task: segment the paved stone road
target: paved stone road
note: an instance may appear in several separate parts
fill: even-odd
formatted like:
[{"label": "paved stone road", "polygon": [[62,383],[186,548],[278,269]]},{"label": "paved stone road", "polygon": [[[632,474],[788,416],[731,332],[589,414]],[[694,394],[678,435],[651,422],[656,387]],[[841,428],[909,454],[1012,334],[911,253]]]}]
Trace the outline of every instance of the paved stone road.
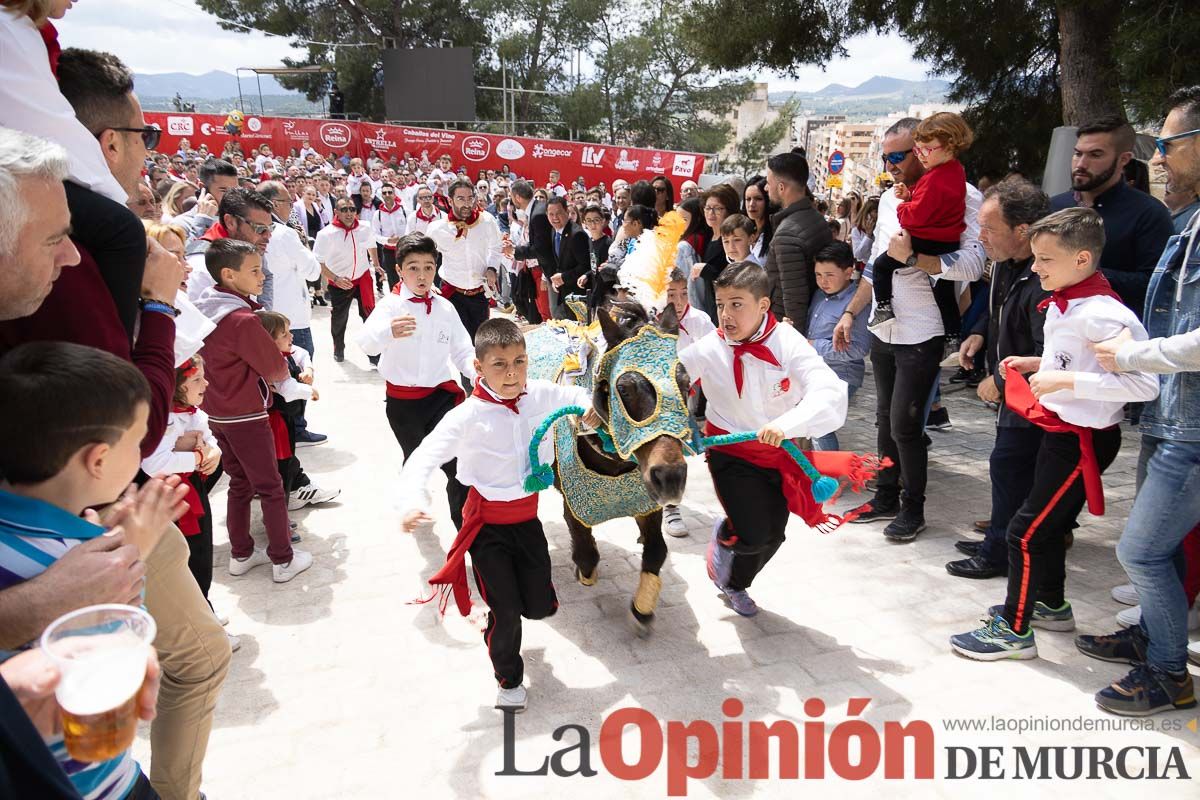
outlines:
[{"label": "paved stone road", "polygon": [[[593,778],[495,776],[503,766],[502,716],[492,708],[495,689],[478,631],[454,613],[441,622],[432,607],[411,605],[454,536],[441,494],[435,530],[412,537],[399,533],[394,502],[400,454],[384,418],[382,381],[353,346],[342,365],[332,363],[327,312],[316,309],[317,383],[323,399],[309,406],[311,427],[330,436],[329,444],[300,451],[314,481],[343,489],[337,503],[293,514],[316,565],[293,583],[275,587],[265,567],[238,579],[227,575],[228,544],[223,534],[224,489],[214,493],[218,561],[211,599],[243,641],[217,709],[204,786],[211,800],[239,798],[650,798],[667,796],[666,761],[644,781],[614,779],[598,755],[602,719],[620,707],[641,706],[660,720],[723,722],[722,701],[736,696],[746,707],[736,721],[810,721],[803,701],[822,698],[828,732],[846,717],[849,697],[871,698],[862,718],[875,723],[924,720],[931,724],[937,747],[936,781],[884,781],[882,767],[866,781],[822,780],[689,780],[689,797],[917,797],[1139,797],[1197,797],[1191,781],[1021,781],[946,780],[946,747],[1010,746],[999,764],[1011,778],[1016,768],[1013,746],[1179,747],[1190,775],[1200,773],[1194,710],[1157,717],[1153,724],[1177,730],[1085,732],[1081,726],[1112,724],[1092,703],[1092,694],[1126,670],[1079,655],[1069,634],[1038,632],[1038,661],[976,664],[951,654],[946,637],[971,627],[988,605],[1003,600],[1004,582],[950,578],[943,566],[972,520],[987,516],[991,416],[970,392],[947,395],[954,430],[933,433],[927,531],[911,545],[891,545],[881,537],[881,525],[853,525],[822,537],[792,519],[788,542],[754,586],[763,613],[748,621],[726,608],[705,575],[704,550],[717,504],[702,460],[694,459],[683,511],[692,535],[669,543],[662,600],[653,636],[640,640],[631,633],[627,609],[637,581],[640,555],[632,522],[612,522],[598,529],[601,580],[591,589],[574,582],[560,500],[551,489],[541,500],[562,608],[550,621],[526,624],[524,643],[531,706],[516,722],[516,768],[531,771],[552,753],[579,741],[574,731],[556,743],[551,734],[566,723],[583,726],[591,736]],[[1112,551],[1134,493],[1135,436],[1127,433],[1123,451],[1105,479],[1110,516],[1084,519],[1069,556],[1069,596],[1083,632],[1107,632],[1115,627],[1109,588],[1126,581]],[[869,376],[843,432],[843,446],[874,450],[873,393]],[[1029,718],[1044,730],[1027,734],[948,731],[944,719]],[[637,760],[633,728],[625,736],[626,759]],[[143,730],[136,752],[144,763],[149,751]],[[565,756],[568,770],[578,763],[578,752]],[[1049,723],[1076,728],[1047,733]]]}]

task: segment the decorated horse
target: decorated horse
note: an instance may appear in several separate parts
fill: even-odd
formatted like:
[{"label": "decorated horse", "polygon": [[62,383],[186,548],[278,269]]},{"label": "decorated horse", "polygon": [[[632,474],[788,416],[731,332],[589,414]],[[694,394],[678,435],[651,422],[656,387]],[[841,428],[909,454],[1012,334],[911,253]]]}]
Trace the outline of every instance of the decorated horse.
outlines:
[{"label": "decorated horse", "polygon": [[[662,506],[681,502],[686,482],[685,448],[693,436],[686,404],[688,380],[676,357],[678,327],[673,308],[656,320],[642,304],[605,301],[597,310],[597,321],[589,325],[564,321],[548,322],[525,335],[530,359],[529,377],[582,386],[593,390],[593,407],[606,424],[595,432],[581,428],[579,408],[566,409],[545,421],[530,448],[535,471],[529,489],[544,488],[552,483],[563,494],[564,518],[571,535],[576,579],[587,587],[598,580],[599,555],[592,527],[617,518],[632,517],[637,523],[643,548],[640,581],[630,606],[637,633],[648,634],[662,586],[659,574],[668,553],[662,530]],[[542,434],[553,436],[556,460],[553,469],[536,464],[536,444]]]}]

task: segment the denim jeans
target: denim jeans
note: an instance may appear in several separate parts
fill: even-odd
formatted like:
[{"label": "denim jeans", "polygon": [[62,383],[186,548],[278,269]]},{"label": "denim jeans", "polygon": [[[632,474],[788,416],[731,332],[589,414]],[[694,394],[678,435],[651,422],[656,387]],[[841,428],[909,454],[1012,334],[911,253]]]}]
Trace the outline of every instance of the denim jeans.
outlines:
[{"label": "denim jeans", "polygon": [[[812,446],[815,451],[836,451],[840,449],[839,442],[836,431],[817,437],[812,440]],[[859,387],[855,386],[848,386],[848,402],[852,400]]]},{"label": "denim jeans", "polygon": [[[315,355],[314,342],[312,335],[311,328],[296,328],[291,330],[294,345],[303,349],[309,353],[310,358]],[[295,418],[295,429],[299,435],[307,431],[307,423],[303,409]]]},{"label": "denim jeans", "polygon": [[1139,489],[1117,549],[1117,556],[1138,593],[1141,610],[1141,625],[1149,640],[1147,661],[1171,672],[1185,671],[1187,660],[1187,621],[1188,605],[1183,585],[1185,565],[1181,544],[1184,538],[1200,520],[1200,442],[1172,441],[1146,435],[1143,440],[1138,467]]}]

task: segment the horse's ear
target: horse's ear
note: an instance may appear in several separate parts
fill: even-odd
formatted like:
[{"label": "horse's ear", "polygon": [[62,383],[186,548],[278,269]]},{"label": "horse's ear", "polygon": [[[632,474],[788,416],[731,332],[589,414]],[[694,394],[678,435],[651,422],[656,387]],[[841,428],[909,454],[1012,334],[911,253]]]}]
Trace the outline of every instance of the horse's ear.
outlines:
[{"label": "horse's ear", "polygon": [[618,311],[610,302],[605,301],[595,310],[607,346],[612,347],[621,342],[626,338],[623,330],[617,318]]},{"label": "horse's ear", "polygon": [[664,332],[670,334],[678,334],[679,328],[679,321],[675,307],[672,303],[667,303],[666,307],[660,316],[657,324],[659,329]]}]

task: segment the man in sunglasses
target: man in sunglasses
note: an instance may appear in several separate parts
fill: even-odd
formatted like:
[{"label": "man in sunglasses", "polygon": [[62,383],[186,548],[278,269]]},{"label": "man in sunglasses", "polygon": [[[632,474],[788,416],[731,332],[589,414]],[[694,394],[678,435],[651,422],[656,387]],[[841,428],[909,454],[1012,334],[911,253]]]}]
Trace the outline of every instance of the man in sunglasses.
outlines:
[{"label": "man in sunglasses", "polygon": [[[331,303],[331,331],[334,347],[334,361],[344,362],[345,333],[351,303],[357,301],[360,318],[365,321],[375,306],[375,288],[372,278],[377,267],[374,231],[358,219],[355,205],[349,197],[341,196],[336,201],[334,222],[318,233],[313,248],[313,254],[320,263],[322,273],[329,283],[328,291]],[[377,363],[379,356],[371,356],[371,364]]]},{"label": "man in sunglasses", "polygon": [[1133,157],[1135,131],[1123,118],[1111,115],[1090,120],[1079,127],[1072,157],[1072,189],[1051,198],[1052,211],[1078,206],[1094,208],[1104,221],[1105,245],[1100,258],[1100,269],[1126,305],[1141,317],[1150,277],[1167,240],[1173,233],[1170,214],[1160,201],[1129,186],[1123,178],[1124,168]]},{"label": "man in sunglasses", "polygon": [[380,187],[381,205],[376,211],[373,221],[379,259],[388,282],[389,291],[400,281],[396,269],[396,248],[399,238],[405,235],[408,225],[406,210],[397,199],[397,189],[391,182],[383,182]]},{"label": "man in sunglasses", "polygon": [[189,242],[186,251],[188,262],[192,269],[188,279],[188,297],[194,302],[204,290],[216,284],[205,266],[205,254],[214,240],[229,238],[253,244],[263,259],[264,287],[257,300],[265,309],[272,309],[274,281],[265,256],[273,229],[272,215],[274,208],[269,198],[252,189],[237,187],[226,191],[218,207],[217,219],[202,236]]}]

